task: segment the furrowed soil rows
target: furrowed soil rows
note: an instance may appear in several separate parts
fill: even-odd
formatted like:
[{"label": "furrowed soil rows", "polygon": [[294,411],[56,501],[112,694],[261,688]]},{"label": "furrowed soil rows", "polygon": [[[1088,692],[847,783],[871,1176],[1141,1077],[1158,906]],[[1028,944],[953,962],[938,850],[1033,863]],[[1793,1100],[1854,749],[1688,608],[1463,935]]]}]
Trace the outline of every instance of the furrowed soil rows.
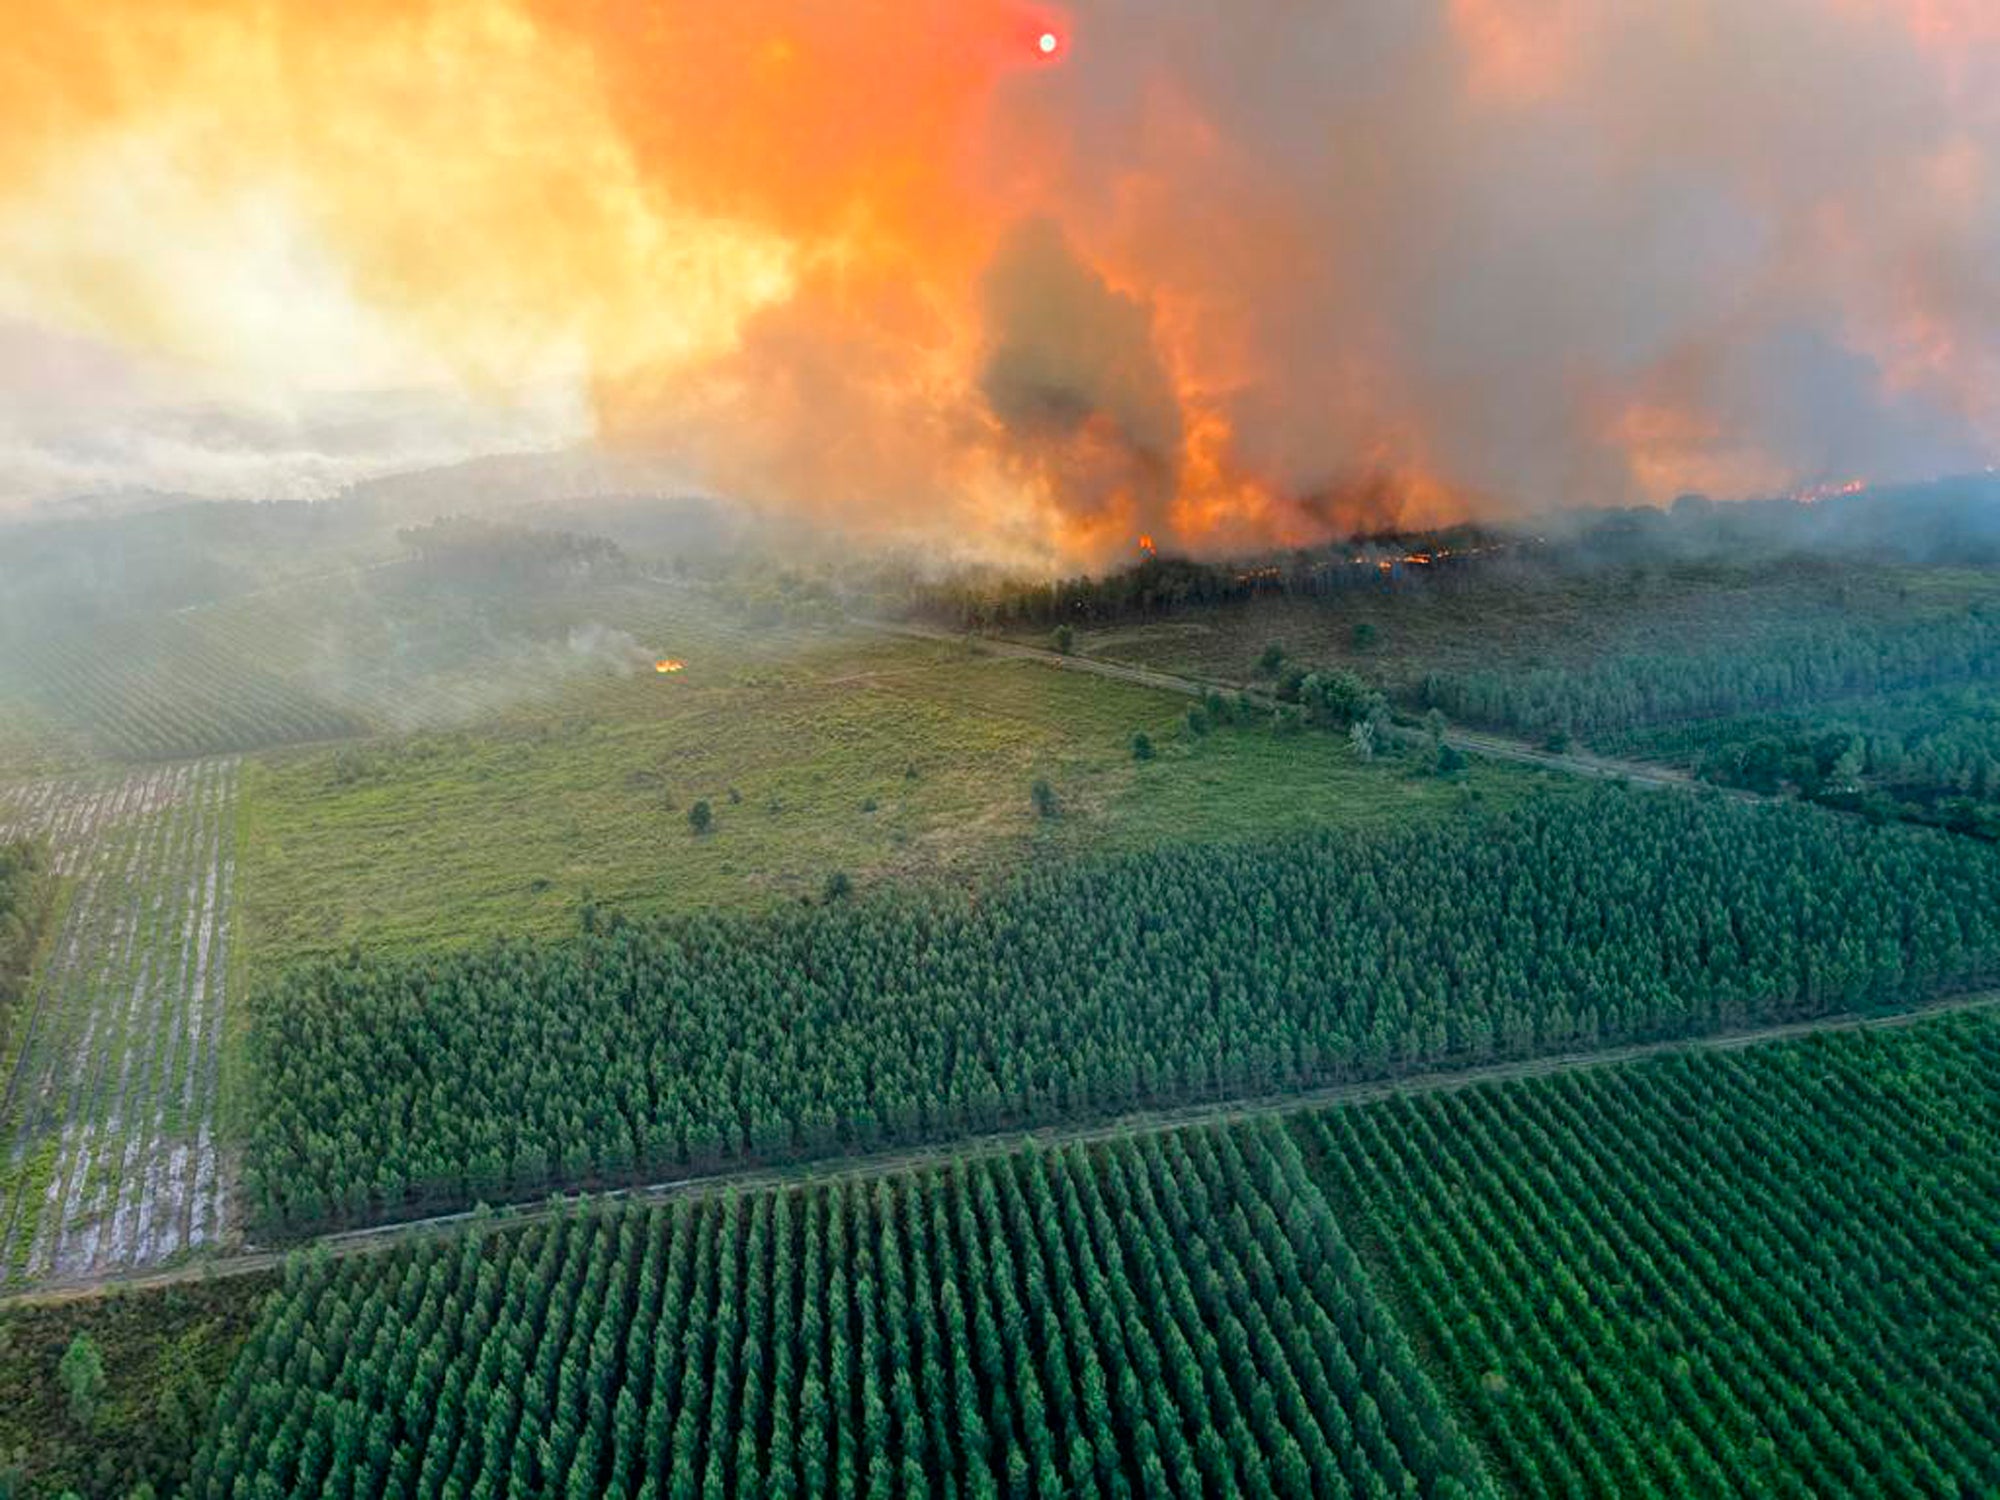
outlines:
[{"label": "furrowed soil rows", "polygon": [[211,759],[125,774],[47,781],[0,792],[0,832],[46,836],[68,887],[62,918],[6,1046],[0,1145],[0,1284],[153,1265],[223,1237],[230,1174],[214,1135],[233,855],[234,759]]}]

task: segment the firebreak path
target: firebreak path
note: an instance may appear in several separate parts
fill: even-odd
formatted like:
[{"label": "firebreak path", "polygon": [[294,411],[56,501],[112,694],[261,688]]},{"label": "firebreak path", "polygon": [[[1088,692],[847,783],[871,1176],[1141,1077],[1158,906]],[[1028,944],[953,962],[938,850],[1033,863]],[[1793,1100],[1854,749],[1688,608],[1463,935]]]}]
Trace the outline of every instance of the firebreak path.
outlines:
[{"label": "firebreak path", "polygon": [[[982,654],[1026,660],[1197,698],[1213,691],[1241,694],[1260,704],[1274,707],[1276,700],[1267,690],[1251,685],[1176,674],[1105,659],[1069,654],[993,636],[962,633],[915,623],[873,620],[861,622],[877,630],[914,639],[959,644]],[[1448,737],[1453,746],[1485,756],[1551,770],[1654,787],[1709,790],[1744,801],[1769,800],[1749,791],[1714,788],[1673,767],[1576,752],[1555,753],[1513,738],[1451,727]]]},{"label": "firebreak path", "polygon": [[1988,990],[1886,1014],[1826,1017],[1698,1037],[1633,1044],[1383,1080],[1344,1083],[1278,1095],[1138,1111],[1091,1123],[994,1132],[925,1146],[823,1159],[815,1162],[692,1176],[603,1193],[562,1195],[528,1205],[478,1212],[462,1212],[321,1236],[291,1250],[252,1249],[163,1269],[50,1282],[0,1298],[0,1307],[81,1300],[107,1293],[271,1272],[290,1254],[315,1248],[338,1258],[392,1250],[426,1236],[451,1235],[481,1217],[492,1227],[513,1227],[541,1221],[584,1204],[665,1202],[680,1196],[873,1176],[960,1159],[1011,1153],[1028,1146],[1061,1147],[1192,1125],[1227,1124],[1270,1115],[1458,1090],[1680,1054],[1721,1054],[1828,1033],[1900,1029],[1952,1014],[2000,1009],[2000,990]]}]

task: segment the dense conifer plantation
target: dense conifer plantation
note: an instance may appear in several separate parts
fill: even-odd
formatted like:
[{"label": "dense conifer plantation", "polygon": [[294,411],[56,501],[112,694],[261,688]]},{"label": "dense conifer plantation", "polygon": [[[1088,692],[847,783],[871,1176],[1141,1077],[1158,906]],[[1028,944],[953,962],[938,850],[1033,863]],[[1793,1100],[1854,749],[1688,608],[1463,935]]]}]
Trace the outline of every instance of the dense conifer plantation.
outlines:
[{"label": "dense conifer plantation", "polygon": [[1937,825],[2000,840],[2000,688],[1984,684],[1938,688],[1771,713],[1682,722],[1597,739],[1598,749],[1685,764],[1710,782],[1772,794],[1788,788],[1824,804]]},{"label": "dense conifer plantation", "polygon": [[1348,1228],[1383,1275],[1492,1457],[1496,1474],[1512,1493],[1641,1496],[1991,1496],[2000,1489],[2000,1027],[1989,1014],[1946,1018],[1896,1033],[1828,1036],[1732,1056],[1698,1055],[1326,1112],[1298,1126]]},{"label": "dense conifer plantation", "polygon": [[1382,1310],[1286,1132],[1271,1125],[1159,1135],[1099,1148],[977,1158],[919,1174],[550,1219],[518,1232],[426,1240],[392,1255],[299,1263],[236,1367],[195,1467],[191,1495],[518,1496],[968,1496],[1473,1496],[1493,1493],[1479,1464]]},{"label": "dense conifer plantation", "polygon": [[1423,681],[1419,700],[1456,718],[1533,734],[1573,733],[1598,738],[1662,723],[1796,707],[1820,701],[1992,680],[2000,674],[2000,613],[1975,603],[1960,612],[1914,623],[1817,623],[1773,634],[1735,650],[1697,653],[1655,652],[1610,655],[1583,667],[1514,668],[1428,675]]},{"label": "dense conifer plantation", "polygon": [[355,956],[299,969],[255,1008],[258,1084],[246,1185],[269,1221],[298,1228],[541,1193],[552,1185],[633,1181],[739,1161],[833,1153],[1193,1099],[1264,1094],[1330,1081],[1907,1001],[1990,982],[2000,970],[2000,849],[1814,810],[1604,790],[1379,836],[1321,836],[1251,847],[1195,848],[1027,873],[976,899],[932,893],[753,920],[700,919],[649,927],[612,924],[572,941],[403,960]]}]

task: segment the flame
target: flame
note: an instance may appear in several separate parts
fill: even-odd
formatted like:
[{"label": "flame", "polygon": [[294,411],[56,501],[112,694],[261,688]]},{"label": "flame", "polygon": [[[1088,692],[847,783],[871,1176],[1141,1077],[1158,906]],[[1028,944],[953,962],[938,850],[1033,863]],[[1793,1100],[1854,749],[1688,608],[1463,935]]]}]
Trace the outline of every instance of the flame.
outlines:
[{"label": "flame", "polygon": [[654,670],[660,674],[670,674],[683,672],[685,668],[685,663],[679,659],[669,658],[662,658],[655,661]]},{"label": "flame", "polygon": [[1149,556],[1157,555],[1157,550],[1151,534],[1141,534],[1137,540],[1138,549],[1143,553]]},{"label": "flame", "polygon": [[[439,384],[498,396],[546,379],[573,396],[591,436],[735,497],[976,543],[1034,561],[1127,556],[1136,534],[1178,549],[1304,543],[1341,530],[1456,520],[1498,492],[1527,506],[1785,491],[1824,472],[1884,472],[1933,430],[1984,455],[2000,445],[2000,365],[1983,333],[2000,298],[1989,241],[2000,184],[2000,16],[1987,0],[1699,0],[1669,8],[1577,0],[1423,0],[1396,18],[1247,26],[1221,6],[1164,6],[1105,47],[1056,0],[353,0],[322,7],[243,0],[0,1],[31,46],[0,53],[0,355],[17,320],[195,370],[211,393],[254,407],[270,393]],[[1031,397],[1004,411],[981,381],[1008,332],[982,292],[1012,231],[1043,219],[1062,228],[1080,313],[1030,330]],[[1844,363],[1862,388],[1823,425],[1771,400]],[[1792,108],[1768,48],[1812,62],[1816,110]],[[1828,351],[1809,371],[1787,363],[1796,349]]]},{"label": "flame", "polygon": [[1859,477],[1842,481],[1833,481],[1802,487],[1791,492],[1790,498],[1800,503],[1814,504],[1827,499],[1858,494],[1868,489],[1868,481]]}]

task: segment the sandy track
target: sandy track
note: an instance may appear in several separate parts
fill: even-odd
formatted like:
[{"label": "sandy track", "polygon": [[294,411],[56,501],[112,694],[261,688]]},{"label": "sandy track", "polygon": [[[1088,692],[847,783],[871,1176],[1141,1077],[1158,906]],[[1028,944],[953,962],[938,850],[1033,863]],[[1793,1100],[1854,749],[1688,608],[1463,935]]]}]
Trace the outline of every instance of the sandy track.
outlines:
[{"label": "sandy track", "polygon": [[9,1041],[14,1049],[0,1112],[0,1284],[96,1276],[158,1265],[189,1249],[218,1244],[227,1231],[227,1165],[220,1157],[214,1127],[233,854],[234,759],[215,759],[144,770],[46,781],[0,791],[0,832],[36,832],[49,838],[69,887],[61,924]]}]

